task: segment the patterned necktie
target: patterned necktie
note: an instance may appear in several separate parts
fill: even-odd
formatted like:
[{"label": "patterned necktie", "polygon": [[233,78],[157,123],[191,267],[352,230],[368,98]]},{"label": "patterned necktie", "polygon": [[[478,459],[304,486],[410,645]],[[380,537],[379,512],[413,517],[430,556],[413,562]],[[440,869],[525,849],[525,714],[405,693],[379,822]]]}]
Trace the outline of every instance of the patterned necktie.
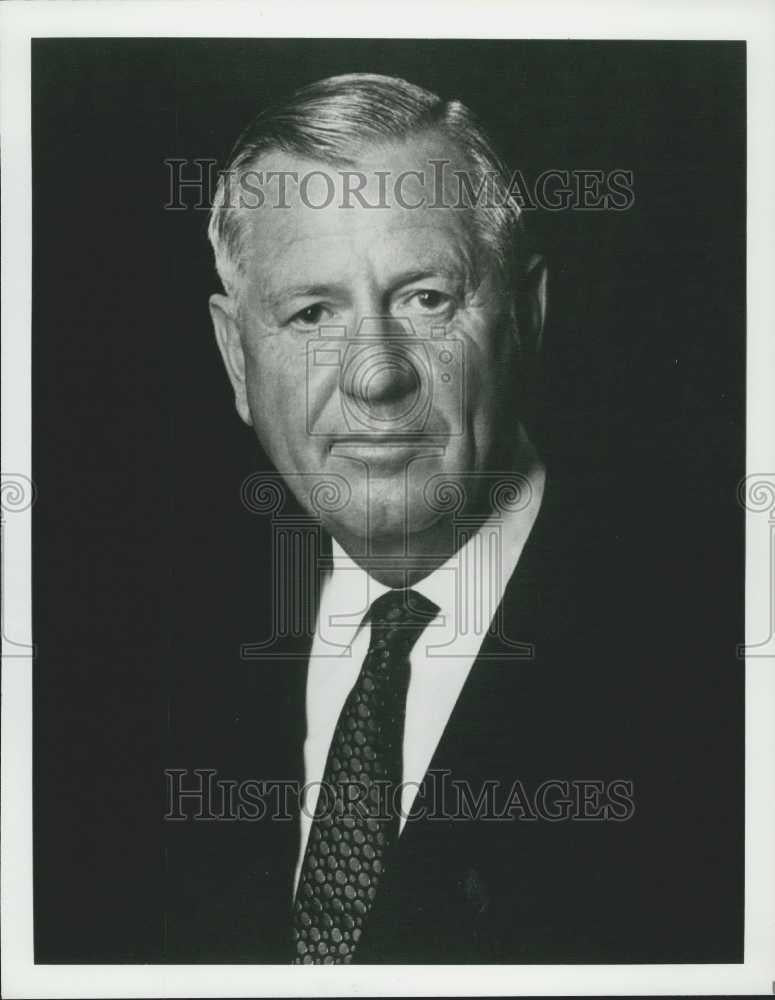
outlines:
[{"label": "patterned necktie", "polygon": [[409,655],[420,634],[440,609],[414,590],[392,590],[375,601],[363,621],[371,621],[371,643],[359,675],[343,707],[332,740],[301,873],[294,909],[295,963],[350,964],[362,934],[393,846],[398,837],[405,705],[409,678]]}]

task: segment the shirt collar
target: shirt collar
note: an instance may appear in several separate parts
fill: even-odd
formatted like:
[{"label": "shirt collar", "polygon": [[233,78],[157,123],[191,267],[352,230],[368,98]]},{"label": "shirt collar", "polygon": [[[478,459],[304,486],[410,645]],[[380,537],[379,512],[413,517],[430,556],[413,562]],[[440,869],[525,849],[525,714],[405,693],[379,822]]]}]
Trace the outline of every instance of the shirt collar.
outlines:
[{"label": "shirt collar", "polygon": [[[439,615],[450,621],[449,616],[459,614],[458,602],[470,603],[481,600],[479,582],[491,579],[494,591],[490,598],[492,614],[500,602],[508,582],[514,571],[541,504],[545,479],[545,468],[537,461],[526,475],[528,487],[524,492],[526,500],[512,507],[507,504],[495,512],[450,558],[421,580],[413,584],[413,588],[439,607]],[[348,555],[336,539],[332,538],[333,567],[324,587],[321,602],[321,625],[336,641],[336,645],[348,646],[358,632],[364,616],[373,602],[390,588],[373,578]],[[489,538],[497,538],[498,545],[490,545]],[[492,560],[500,560],[500,571]]]}]

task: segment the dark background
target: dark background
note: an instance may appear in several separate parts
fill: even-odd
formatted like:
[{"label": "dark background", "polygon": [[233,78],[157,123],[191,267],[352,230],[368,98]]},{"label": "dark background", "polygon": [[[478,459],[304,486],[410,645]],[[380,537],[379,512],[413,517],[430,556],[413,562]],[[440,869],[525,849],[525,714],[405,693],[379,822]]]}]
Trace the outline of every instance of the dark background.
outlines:
[{"label": "dark background", "polygon": [[[169,195],[168,157],[224,159],[242,127],[267,101],[300,84],[340,72],[367,71],[399,75],[448,97],[459,97],[478,112],[507,159],[529,179],[545,168],[633,170],[636,202],[629,212],[529,212],[527,222],[552,271],[540,411],[534,429],[551,473],[558,468],[583,502],[604,503],[611,534],[625,550],[623,589],[647,556],[655,578],[655,607],[673,603],[719,653],[710,685],[723,676],[725,714],[695,735],[687,725],[683,775],[694,774],[693,836],[701,850],[704,823],[713,822],[723,858],[716,889],[729,912],[715,946],[720,960],[741,960],[743,755],[742,666],[734,651],[743,634],[743,516],[734,495],[744,471],[745,51],[743,43],[59,39],[33,41],[33,472],[38,491],[33,524],[35,668],[35,937],[38,962],[152,961],[164,956],[165,882],[163,767],[209,766],[209,759],[181,760],[173,751],[176,718],[191,700],[218,702],[228,681],[196,657],[197,643],[242,565],[254,590],[256,634],[235,636],[235,644],[266,636],[265,526],[239,504],[241,479],[264,463],[251,434],[238,420],[211,333],[206,298],[218,288],[205,235],[205,211],[164,211]],[[658,642],[648,628],[631,639],[638,646]]]}]

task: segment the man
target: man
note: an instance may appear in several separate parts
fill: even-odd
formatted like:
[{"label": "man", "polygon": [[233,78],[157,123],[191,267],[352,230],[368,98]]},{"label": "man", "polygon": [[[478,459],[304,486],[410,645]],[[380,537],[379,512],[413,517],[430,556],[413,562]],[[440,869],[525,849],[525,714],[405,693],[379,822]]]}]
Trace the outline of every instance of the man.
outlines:
[{"label": "man", "polygon": [[[313,568],[313,598],[300,609],[311,625],[289,652],[272,643],[243,660],[231,761],[259,779],[296,783],[305,793],[284,812],[241,827],[206,855],[213,870],[229,869],[189,894],[190,912],[170,920],[170,950],[210,960],[322,962],[505,962],[669,960],[675,946],[660,890],[644,878],[645,842],[661,850],[654,825],[629,824],[642,729],[624,710],[639,689],[638,671],[625,697],[615,655],[629,620],[611,586],[616,570],[596,543],[607,516],[592,501],[580,518],[568,488],[549,481],[527,424],[528,371],[540,341],[546,305],[546,274],[542,260],[530,252],[504,168],[469,111],[399,79],[360,74],[320,80],[260,116],[242,135],[218,187],[209,232],[224,292],[209,299],[214,329],[240,418],[249,425],[298,506],[331,537],[330,559]],[[588,658],[600,638],[601,606],[610,613],[606,647]],[[271,722],[255,714],[257,705],[271,706]]]}]

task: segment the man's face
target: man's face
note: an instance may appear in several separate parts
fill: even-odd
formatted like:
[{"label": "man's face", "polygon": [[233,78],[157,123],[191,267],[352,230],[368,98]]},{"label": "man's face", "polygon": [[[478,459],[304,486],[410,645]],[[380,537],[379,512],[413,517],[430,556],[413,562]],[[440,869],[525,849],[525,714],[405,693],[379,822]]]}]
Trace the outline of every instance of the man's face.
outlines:
[{"label": "man's face", "polygon": [[[438,140],[419,140],[385,149],[356,166],[368,179],[362,191],[367,207],[351,196],[343,209],[341,170],[277,153],[259,163],[259,169],[315,174],[304,189],[289,183],[285,209],[269,196],[263,208],[247,212],[251,252],[241,306],[232,324],[225,324],[217,307],[212,311],[243,419],[252,424],[267,454],[304,506],[322,517],[329,530],[348,547],[389,547],[427,532],[440,518],[438,491],[443,481],[462,485],[471,504],[471,474],[492,468],[499,436],[516,436],[516,421],[507,419],[514,402],[508,389],[517,343],[508,300],[490,260],[478,246],[469,212],[453,207],[431,207],[431,158],[449,158],[449,171],[465,168],[458,155]],[[378,170],[389,173],[388,189],[404,171],[420,171],[426,180],[406,174],[401,192],[407,207],[371,208],[380,202]],[[332,183],[337,194],[326,208],[312,208],[326,202]],[[326,482],[342,497],[334,503]]]}]

